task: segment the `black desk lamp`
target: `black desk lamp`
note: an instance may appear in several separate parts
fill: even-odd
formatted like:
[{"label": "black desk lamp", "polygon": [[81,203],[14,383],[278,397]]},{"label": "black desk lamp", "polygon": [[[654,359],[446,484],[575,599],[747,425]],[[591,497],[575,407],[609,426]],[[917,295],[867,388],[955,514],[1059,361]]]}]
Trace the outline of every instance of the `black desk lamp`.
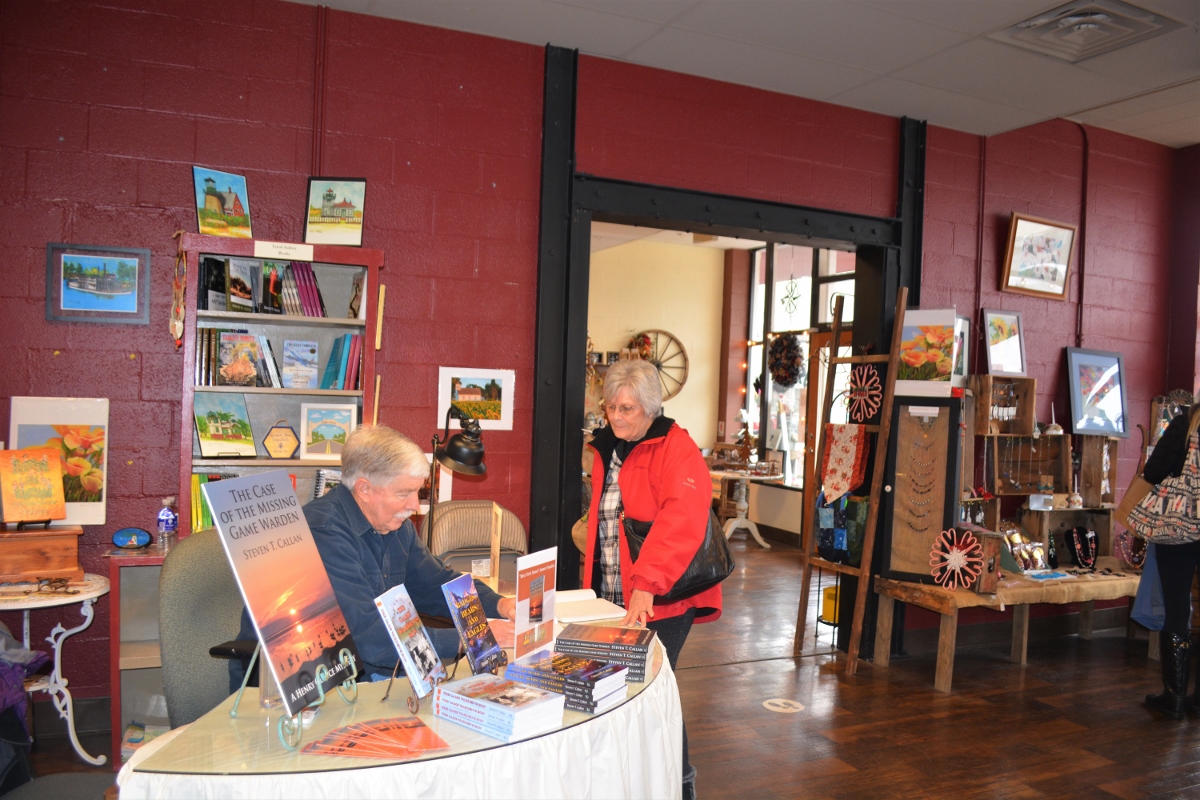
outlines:
[{"label": "black desk lamp", "polygon": [[[481,437],[481,429],[477,420],[452,405],[447,409],[444,431],[441,438],[435,433],[432,439],[433,457],[431,461],[430,476],[429,519],[426,546],[431,547],[434,523],[434,513],[437,501],[437,468],[439,463],[458,473],[472,475],[486,474],[486,466],[483,462],[485,452]],[[450,420],[452,416],[460,421],[461,431],[451,436],[449,432]]]}]

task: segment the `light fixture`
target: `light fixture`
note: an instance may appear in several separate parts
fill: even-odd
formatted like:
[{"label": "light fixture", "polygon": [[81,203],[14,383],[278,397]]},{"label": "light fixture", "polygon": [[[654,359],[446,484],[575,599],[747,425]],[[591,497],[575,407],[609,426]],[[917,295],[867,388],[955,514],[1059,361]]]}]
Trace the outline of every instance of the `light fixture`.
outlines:
[{"label": "light fixture", "polygon": [[[485,451],[481,438],[481,428],[477,420],[452,405],[447,409],[443,435],[439,438],[436,432],[432,438],[432,454],[430,474],[429,523],[427,527],[426,547],[431,547],[438,491],[437,482],[437,468],[439,463],[460,474],[481,475],[486,473],[486,466],[483,462]],[[451,436],[449,430],[451,416],[460,420],[461,431]]]}]

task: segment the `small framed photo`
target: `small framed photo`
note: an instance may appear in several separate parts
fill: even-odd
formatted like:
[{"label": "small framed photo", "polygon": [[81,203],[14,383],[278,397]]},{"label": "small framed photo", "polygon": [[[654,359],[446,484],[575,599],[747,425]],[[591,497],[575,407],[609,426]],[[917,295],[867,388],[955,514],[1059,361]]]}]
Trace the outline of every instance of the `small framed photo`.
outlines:
[{"label": "small framed photo", "polygon": [[202,234],[241,238],[253,238],[247,184],[244,176],[193,165],[194,189],[198,220],[198,230]]},{"label": "small framed photo", "polygon": [[308,181],[304,242],[308,244],[324,244],[362,246],[363,217],[365,204],[366,178],[340,178],[310,177]]},{"label": "small framed photo", "polygon": [[150,249],[52,243],[47,245],[46,299],[46,320],[52,321],[131,324],[144,325],[149,323]]},{"label": "small framed photo", "polygon": [[970,321],[966,316],[956,315],[955,320],[953,354],[953,365],[951,375],[951,386],[956,387],[966,387],[969,372],[970,342]]},{"label": "small framed photo", "polygon": [[612,365],[617,363],[620,359],[621,355],[619,351],[608,351],[606,354],[606,361],[607,365]]},{"label": "small framed photo", "polygon": [[1052,299],[1065,300],[1071,260],[1077,226],[1012,212],[1000,288],[1004,291]]},{"label": "small framed photo", "polygon": [[106,511],[109,441],[109,400],[105,398],[12,397],[10,403],[9,446],[15,450],[38,447],[49,447],[58,452],[63,465],[62,476],[67,516],[54,522],[58,525],[101,525],[106,523]]},{"label": "small framed photo", "polygon": [[604,363],[604,353],[597,351],[588,352],[588,363],[594,365],[600,365]]},{"label": "small framed photo", "polygon": [[[461,411],[479,422],[482,430],[512,430],[513,396],[515,385],[515,371],[451,367],[440,367],[438,383],[437,430],[443,430],[448,408],[453,404]],[[457,426],[451,421],[451,432],[457,432]]]},{"label": "small framed photo", "polygon": [[356,429],[358,408],[355,404],[305,404],[301,405],[302,428],[301,432],[300,459],[311,459],[334,460],[339,459],[346,438]]},{"label": "small framed photo", "polygon": [[987,356],[988,373],[992,375],[1021,377],[1026,375],[1026,356],[1024,344],[1022,316],[1021,312],[983,309],[983,330]]},{"label": "small framed photo", "polygon": [[1130,436],[1127,413],[1127,396],[1123,368],[1123,357],[1119,353],[1068,347],[1066,350],[1068,377],[1072,414],[1072,432],[1076,434],[1090,434],[1124,437]]}]

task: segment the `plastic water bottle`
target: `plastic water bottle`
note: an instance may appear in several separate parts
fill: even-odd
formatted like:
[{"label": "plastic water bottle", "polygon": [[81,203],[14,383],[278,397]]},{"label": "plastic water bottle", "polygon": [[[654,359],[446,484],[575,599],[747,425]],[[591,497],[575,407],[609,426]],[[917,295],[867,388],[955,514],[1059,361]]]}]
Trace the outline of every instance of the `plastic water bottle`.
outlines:
[{"label": "plastic water bottle", "polygon": [[176,501],[174,495],[162,499],[162,507],[157,516],[157,551],[164,554],[174,545],[177,533],[178,523],[178,516],[173,507]]}]

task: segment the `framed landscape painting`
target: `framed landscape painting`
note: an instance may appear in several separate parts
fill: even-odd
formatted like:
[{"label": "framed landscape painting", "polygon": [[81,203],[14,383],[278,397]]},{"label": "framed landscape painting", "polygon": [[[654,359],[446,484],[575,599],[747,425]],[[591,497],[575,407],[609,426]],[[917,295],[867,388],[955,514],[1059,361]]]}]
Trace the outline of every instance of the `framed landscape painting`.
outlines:
[{"label": "framed landscape painting", "polygon": [[247,185],[245,176],[193,165],[194,190],[199,232],[203,234],[241,238],[253,238]]},{"label": "framed landscape painting", "polygon": [[244,395],[237,393],[222,393],[197,391],[194,396],[193,409],[201,458],[257,457],[258,453]]},{"label": "framed landscape painting", "polygon": [[10,410],[9,448],[14,449],[39,448],[48,447],[58,451],[62,466],[63,487],[67,513],[65,518],[54,522],[66,525],[100,525],[106,523],[106,508],[109,442],[109,400],[105,398],[12,397]]},{"label": "framed landscape painting", "polygon": [[1125,437],[1130,435],[1127,411],[1128,403],[1123,368],[1123,357],[1119,353],[1068,347],[1066,351],[1073,433]]},{"label": "framed landscape painting", "polygon": [[1005,291],[1052,299],[1065,300],[1071,259],[1077,226],[1012,212],[1000,289]]},{"label": "framed landscape painting", "polygon": [[306,206],[304,242],[308,244],[325,244],[361,246],[365,203],[366,180],[362,178],[342,178],[310,177],[308,183],[308,197]]},{"label": "framed landscape painting", "polygon": [[150,249],[52,243],[47,245],[46,306],[46,320],[51,321],[138,324],[149,324]]},{"label": "framed landscape painting", "polygon": [[300,455],[300,459],[339,459],[345,440],[356,428],[358,408],[355,404],[301,404],[302,425]]},{"label": "framed landscape painting", "polygon": [[[448,409],[452,405],[479,422],[482,430],[512,430],[513,394],[515,379],[515,371],[451,367],[440,367],[438,384],[437,427],[439,431],[443,430]],[[458,428],[452,419],[451,433],[457,432]]]}]

